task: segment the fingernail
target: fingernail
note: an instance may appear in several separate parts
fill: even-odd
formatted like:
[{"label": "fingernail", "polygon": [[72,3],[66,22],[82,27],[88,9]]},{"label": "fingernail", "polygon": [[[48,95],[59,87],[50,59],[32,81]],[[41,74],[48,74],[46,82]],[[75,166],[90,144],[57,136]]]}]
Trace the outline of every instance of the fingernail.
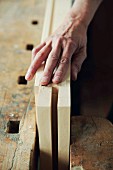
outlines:
[{"label": "fingernail", "polygon": [[48,77],[43,77],[41,80],[41,84],[44,83],[48,83]]},{"label": "fingernail", "polygon": [[57,76],[53,78],[53,82],[58,83],[60,82],[60,78],[61,77]]},{"label": "fingernail", "polygon": [[25,76],[26,81],[27,80],[30,80],[32,77],[32,73],[31,75],[28,71]]}]

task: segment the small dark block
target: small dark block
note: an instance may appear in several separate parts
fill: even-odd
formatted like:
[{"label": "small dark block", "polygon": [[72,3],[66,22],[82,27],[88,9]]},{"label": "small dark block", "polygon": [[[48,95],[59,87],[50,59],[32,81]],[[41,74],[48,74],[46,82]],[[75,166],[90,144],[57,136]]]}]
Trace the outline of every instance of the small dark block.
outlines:
[{"label": "small dark block", "polygon": [[20,121],[9,121],[7,125],[7,132],[10,133],[19,133],[19,127]]},{"label": "small dark block", "polygon": [[26,86],[27,82],[27,79],[26,81],[25,76],[19,76],[18,79],[18,84],[25,84]]},{"label": "small dark block", "polygon": [[35,47],[34,46],[33,44],[27,44],[26,46],[26,50],[33,51],[31,50]]},{"label": "small dark block", "polygon": [[33,25],[37,25],[38,23],[38,21],[37,20],[33,20],[32,23]]}]

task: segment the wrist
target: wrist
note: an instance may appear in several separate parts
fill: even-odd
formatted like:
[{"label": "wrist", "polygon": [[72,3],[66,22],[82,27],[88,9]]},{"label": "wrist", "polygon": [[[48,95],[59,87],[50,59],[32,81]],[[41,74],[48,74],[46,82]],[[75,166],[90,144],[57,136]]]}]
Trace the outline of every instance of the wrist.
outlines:
[{"label": "wrist", "polygon": [[89,23],[86,17],[85,18],[85,14],[84,16],[83,14],[79,12],[80,13],[76,13],[74,12],[73,14],[73,11],[70,11],[68,14],[69,19],[73,22],[73,25],[77,25],[75,24],[79,25],[77,24],[81,25],[80,24],[87,30]]},{"label": "wrist", "polygon": [[97,9],[102,1],[103,0],[92,0],[94,1],[90,0],[75,0],[75,2],[71,9],[70,10],[68,14],[72,20],[78,21],[80,23],[84,25],[84,27],[86,27],[87,28],[91,21]]},{"label": "wrist", "polygon": [[68,14],[66,16],[64,22],[67,21],[67,17],[69,22],[70,20],[70,22],[72,26],[73,31],[77,29],[78,27],[78,26],[83,30],[86,32],[87,32],[88,25],[86,20],[80,15],[76,13],[77,14],[74,13],[70,10]]}]

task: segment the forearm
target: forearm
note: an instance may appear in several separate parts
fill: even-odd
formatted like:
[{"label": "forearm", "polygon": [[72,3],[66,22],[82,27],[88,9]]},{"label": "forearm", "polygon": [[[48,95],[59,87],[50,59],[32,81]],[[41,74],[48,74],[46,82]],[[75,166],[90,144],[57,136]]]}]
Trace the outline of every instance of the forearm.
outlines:
[{"label": "forearm", "polygon": [[69,15],[74,19],[84,23],[85,26],[87,27],[92,19],[95,13],[102,1],[103,0],[75,0],[75,1],[70,11],[69,10]]}]

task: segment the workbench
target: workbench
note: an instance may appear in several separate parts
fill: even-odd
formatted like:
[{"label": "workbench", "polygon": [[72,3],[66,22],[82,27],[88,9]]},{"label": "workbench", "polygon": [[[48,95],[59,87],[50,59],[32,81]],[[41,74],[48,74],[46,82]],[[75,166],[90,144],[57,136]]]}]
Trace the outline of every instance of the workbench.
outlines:
[{"label": "workbench", "polygon": [[[44,13],[46,6],[46,0],[23,0],[17,1],[1,0],[0,3],[0,83],[0,152],[0,170],[35,170],[38,166],[38,157],[39,153],[38,142],[38,134],[36,126],[35,113],[34,95],[33,91],[34,81],[30,82],[25,82],[24,77],[31,60],[31,51],[33,47],[40,43],[44,17]],[[104,86],[108,89],[103,95],[103,90],[100,92],[98,86],[102,80],[104,83],[104,76],[99,75],[97,79],[94,76],[94,81],[91,82],[92,75],[87,78],[87,82],[82,80],[81,96],[81,112],[83,116],[75,116],[71,118],[71,134],[70,157],[70,164],[72,170],[93,170],[113,170],[113,127],[112,123],[105,119],[107,111],[109,110],[112,104],[112,89],[108,83],[112,85],[111,74],[109,78],[107,75],[108,71],[106,74],[107,82]],[[99,106],[100,98],[96,99],[96,92],[91,90],[94,88],[94,82],[98,79],[97,90],[104,98]],[[96,75],[97,75],[99,68],[97,67]],[[103,71],[102,66],[101,69]],[[102,85],[100,87],[101,90]]]}]

